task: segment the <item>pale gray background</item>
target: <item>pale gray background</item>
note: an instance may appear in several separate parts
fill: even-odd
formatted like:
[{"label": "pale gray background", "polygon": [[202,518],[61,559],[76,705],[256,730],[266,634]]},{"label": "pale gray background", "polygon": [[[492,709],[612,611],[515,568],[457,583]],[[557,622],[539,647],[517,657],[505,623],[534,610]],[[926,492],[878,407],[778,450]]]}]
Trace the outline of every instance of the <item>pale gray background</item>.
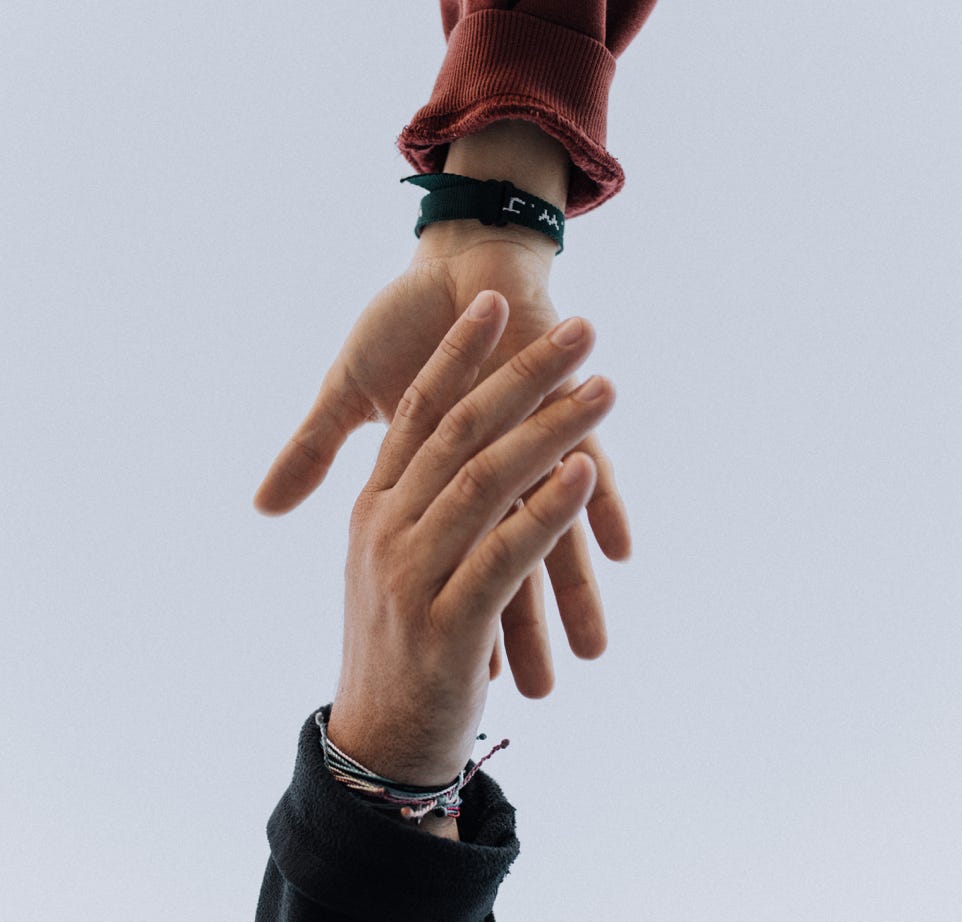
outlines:
[{"label": "pale gray background", "polygon": [[[514,742],[491,766],[517,807],[523,852],[499,895],[498,920],[955,920],[962,917],[962,627],[962,471],[960,14],[956,3],[665,3],[621,60],[611,100],[609,146],[628,172],[628,188],[604,209],[572,222],[551,290],[561,313],[590,316],[599,342],[586,368],[613,377],[620,400],[601,430],[633,517],[636,551],[627,566],[597,560],[610,620],[611,651],[596,663],[574,661],[555,631],[558,689],[546,702],[521,700],[506,677],[494,685],[484,728]],[[299,726],[335,689],[346,521],[381,434],[375,427],[349,442],[324,488],[288,519],[264,520],[249,504],[265,468],[301,416],[356,314],[410,259],[418,191],[397,184],[410,171],[392,141],[428,95],[444,50],[436,5],[335,2],[3,2],[0,8],[0,392],[2,557],[0,917],[13,920],[238,920],[252,917],[267,853],[264,823],[289,780]]]}]

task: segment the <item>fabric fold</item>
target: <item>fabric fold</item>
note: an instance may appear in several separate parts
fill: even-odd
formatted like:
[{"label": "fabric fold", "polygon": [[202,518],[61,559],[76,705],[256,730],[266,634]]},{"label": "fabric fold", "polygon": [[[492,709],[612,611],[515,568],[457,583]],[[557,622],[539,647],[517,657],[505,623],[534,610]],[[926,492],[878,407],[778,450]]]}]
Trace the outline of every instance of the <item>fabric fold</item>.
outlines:
[{"label": "fabric fold", "polygon": [[480,3],[461,4],[457,13],[450,3],[441,5],[449,45],[429,101],[403,130],[396,143],[410,164],[420,172],[442,172],[449,143],[504,118],[532,121],[567,148],[572,164],[566,218],[593,210],[621,190],[626,179],[619,163],[606,149],[608,97],[616,69],[614,47],[619,53],[642,26],[655,0],[625,3],[608,3],[607,16],[603,4],[551,4],[550,17],[544,3],[520,3],[510,9],[484,8],[464,13],[465,7],[478,7]]}]

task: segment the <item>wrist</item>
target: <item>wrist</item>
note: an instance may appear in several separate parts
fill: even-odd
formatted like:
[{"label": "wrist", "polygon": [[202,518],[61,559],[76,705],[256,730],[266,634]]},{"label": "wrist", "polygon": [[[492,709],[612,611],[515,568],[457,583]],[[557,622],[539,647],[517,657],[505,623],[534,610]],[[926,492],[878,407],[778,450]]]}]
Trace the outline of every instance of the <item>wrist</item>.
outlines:
[{"label": "wrist", "polygon": [[[373,715],[362,720],[353,718],[350,710],[343,701],[335,699],[327,726],[328,738],[339,748],[372,771],[401,785],[423,788],[442,788],[450,783],[464,767],[470,755],[473,737],[460,746],[445,742],[445,736],[436,731],[422,736],[413,725],[407,724],[407,732],[402,732],[397,725],[382,725]],[[378,712],[370,710],[365,712],[372,715]]]},{"label": "wrist", "polygon": [[533,229],[516,224],[507,224],[503,226],[488,226],[475,219],[465,220],[445,220],[426,225],[422,228],[415,259],[452,258],[460,256],[475,248],[490,245],[516,251],[519,257],[536,264],[540,275],[547,279],[558,247],[549,236]]},{"label": "wrist", "polygon": [[[475,133],[453,141],[449,147],[443,171],[480,180],[508,180],[518,188],[549,203],[564,213],[570,174],[570,161],[566,149],[557,141],[532,123],[519,120],[505,120],[494,123]],[[509,243],[525,249],[548,267],[553,260],[557,247],[548,236],[533,229],[514,224],[496,227],[472,219],[436,222],[423,228],[419,250],[425,256],[455,256],[474,246],[491,243]]]},{"label": "wrist", "polygon": [[[401,805],[384,811],[385,816],[439,838],[460,841],[457,818],[461,801],[459,792],[465,778],[459,768],[454,783],[429,783],[428,788],[439,788],[438,792],[422,790],[419,783],[433,777],[435,769],[424,768],[414,774],[418,782],[417,793],[398,786],[396,779],[407,773],[402,769],[388,767],[395,764],[390,757],[364,756],[372,765],[364,764],[357,746],[342,742],[348,748],[343,750],[331,733],[334,711],[333,705],[326,721],[321,711],[314,718],[321,731],[321,742],[328,770],[339,781],[365,798],[373,797],[376,807],[381,800]],[[413,817],[404,815],[409,806],[416,811]],[[372,782],[378,790],[372,791]],[[399,801],[391,798],[405,798]]]}]

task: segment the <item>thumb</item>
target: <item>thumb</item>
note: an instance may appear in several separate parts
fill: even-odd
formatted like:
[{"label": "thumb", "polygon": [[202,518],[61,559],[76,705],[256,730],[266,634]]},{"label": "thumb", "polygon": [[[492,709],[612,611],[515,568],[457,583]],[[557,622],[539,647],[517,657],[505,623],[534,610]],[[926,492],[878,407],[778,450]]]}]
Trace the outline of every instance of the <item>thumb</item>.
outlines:
[{"label": "thumb", "polygon": [[350,433],[374,415],[374,408],[358,388],[340,356],[325,377],[317,397],[307,416],[278,455],[254,497],[254,507],[264,514],[279,515],[290,511],[308,496],[324,479],[337,453]]}]

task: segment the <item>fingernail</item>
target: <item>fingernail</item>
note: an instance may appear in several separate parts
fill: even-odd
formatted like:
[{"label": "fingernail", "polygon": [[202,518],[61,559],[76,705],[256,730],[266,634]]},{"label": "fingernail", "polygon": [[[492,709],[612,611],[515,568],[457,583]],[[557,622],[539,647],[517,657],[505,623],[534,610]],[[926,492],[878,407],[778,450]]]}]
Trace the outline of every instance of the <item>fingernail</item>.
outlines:
[{"label": "fingernail", "polygon": [[603,377],[597,376],[593,376],[574,392],[573,396],[580,401],[585,402],[590,402],[597,399],[603,395],[605,388],[605,383]]},{"label": "fingernail", "polygon": [[562,464],[560,472],[558,476],[561,483],[569,486],[575,484],[581,479],[583,472],[583,462],[577,458],[572,458]]},{"label": "fingernail", "polygon": [[572,345],[580,340],[584,334],[584,325],[580,318],[570,318],[558,327],[551,335],[550,340],[555,344],[561,346],[568,346]]},{"label": "fingernail", "polygon": [[477,296],[468,309],[467,313],[470,318],[476,320],[481,320],[491,315],[494,308],[494,296],[489,292],[484,292]]}]

